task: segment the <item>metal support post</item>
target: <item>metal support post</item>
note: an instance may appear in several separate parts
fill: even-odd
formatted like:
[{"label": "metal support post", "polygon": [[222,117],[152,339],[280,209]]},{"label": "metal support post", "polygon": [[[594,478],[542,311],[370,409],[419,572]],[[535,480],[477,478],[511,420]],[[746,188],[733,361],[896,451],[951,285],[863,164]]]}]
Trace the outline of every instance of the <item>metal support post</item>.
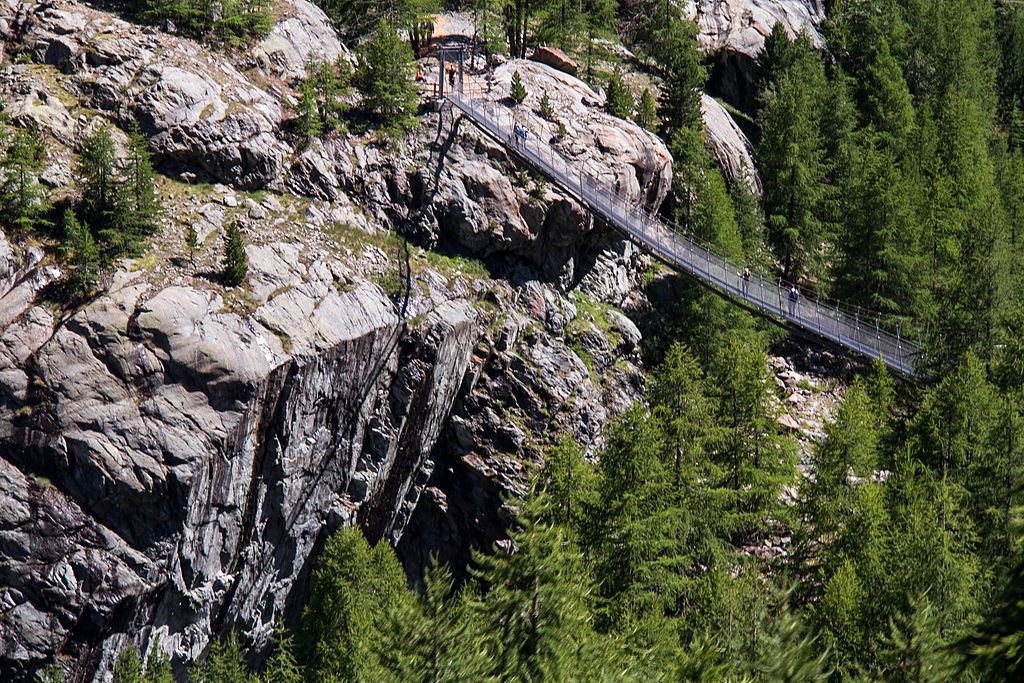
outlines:
[{"label": "metal support post", "polygon": [[901,370],[905,369],[904,368],[903,363],[902,345],[901,338],[901,325],[899,322],[897,325],[897,359]]}]

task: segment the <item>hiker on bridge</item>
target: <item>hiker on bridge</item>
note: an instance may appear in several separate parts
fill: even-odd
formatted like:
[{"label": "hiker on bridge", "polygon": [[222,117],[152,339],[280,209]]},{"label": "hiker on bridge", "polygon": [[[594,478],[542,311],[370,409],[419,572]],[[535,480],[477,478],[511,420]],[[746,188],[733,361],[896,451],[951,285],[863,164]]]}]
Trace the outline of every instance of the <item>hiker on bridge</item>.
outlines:
[{"label": "hiker on bridge", "polygon": [[788,296],[789,304],[789,312],[790,316],[796,317],[796,315],[800,294],[794,283],[790,288]]},{"label": "hiker on bridge", "polygon": [[745,267],[741,275],[742,279],[742,291],[745,296],[748,294],[749,286],[750,282],[751,274],[749,267]]},{"label": "hiker on bridge", "polygon": [[456,70],[454,66],[448,68],[448,78],[450,89],[454,91],[456,80]]},{"label": "hiker on bridge", "polygon": [[527,130],[526,126],[520,123],[516,123],[514,127],[514,134],[516,141],[516,145],[520,147],[525,146],[527,135]]}]

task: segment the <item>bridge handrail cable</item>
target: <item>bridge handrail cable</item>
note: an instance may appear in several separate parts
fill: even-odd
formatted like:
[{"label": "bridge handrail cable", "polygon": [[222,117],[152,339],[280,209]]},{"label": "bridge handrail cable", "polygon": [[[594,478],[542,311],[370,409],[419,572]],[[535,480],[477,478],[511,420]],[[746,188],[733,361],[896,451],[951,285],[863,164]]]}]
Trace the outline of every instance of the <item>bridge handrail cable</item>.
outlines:
[{"label": "bridge handrail cable", "polygon": [[516,136],[514,114],[509,108],[486,99],[473,99],[454,91],[448,94],[449,100],[493,138],[522,157],[568,192],[634,239],[657,257],[680,268],[731,296],[741,299],[765,313],[779,317],[807,331],[873,358],[881,358],[890,368],[909,375],[913,375],[913,362],[920,353],[919,345],[908,342],[898,331],[895,335],[881,328],[878,316],[862,311],[854,311],[834,301],[802,297],[791,307],[787,297],[790,283],[780,280],[772,281],[753,272],[745,283],[742,268],[664,222],[656,215],[588,174],[582,165],[573,165],[549,144]]}]

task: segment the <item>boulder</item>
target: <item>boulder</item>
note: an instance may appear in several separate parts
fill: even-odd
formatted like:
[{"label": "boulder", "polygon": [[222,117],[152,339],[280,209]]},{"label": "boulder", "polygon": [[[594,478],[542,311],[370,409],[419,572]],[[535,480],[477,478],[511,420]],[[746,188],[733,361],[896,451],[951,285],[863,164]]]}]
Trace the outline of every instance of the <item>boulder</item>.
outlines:
[{"label": "boulder", "polygon": [[202,170],[208,176],[243,189],[265,188],[279,180],[283,170],[283,160],[292,150],[277,136],[283,109],[278,99],[253,83],[227,60],[210,58],[202,47],[191,41],[139,30],[138,26],[76,4],[73,11],[49,8],[29,16],[24,29],[24,41],[39,59],[71,74],[72,90],[84,94],[88,105],[114,118],[138,118],[161,161]]},{"label": "boulder", "polygon": [[701,104],[704,121],[706,137],[715,156],[726,177],[731,181],[745,183],[752,192],[760,196],[762,192],[761,180],[756,168],[751,143],[730,114],[717,100],[704,93]]},{"label": "boulder", "polygon": [[[179,662],[201,655],[220,620],[258,646],[269,636],[275,616],[302,602],[303,574],[326,533],[365,507],[363,527],[376,538],[400,539],[432,465],[427,459],[454,400],[478,334],[475,308],[463,299],[436,302],[407,329],[380,288],[365,282],[339,288],[337,262],[307,261],[300,244],[249,245],[252,315],[230,313],[219,295],[187,286],[118,285],[68,318],[59,321],[42,308],[0,298],[0,310],[15,312],[15,323],[0,326],[0,566],[7,603],[0,618],[0,680],[27,680],[43,661],[60,653],[81,680],[105,680],[116,654],[127,644],[146,650],[155,640]],[[0,276],[15,274],[18,284],[6,294],[10,298],[33,279],[0,238]]]},{"label": "boulder", "polygon": [[541,63],[568,74],[574,76],[578,74],[578,64],[561,50],[557,48],[544,46],[538,46],[533,52],[529,60]]},{"label": "boulder", "polygon": [[740,54],[752,59],[757,56],[776,23],[780,22],[792,37],[804,29],[809,33],[815,45],[821,48],[825,43],[819,28],[826,18],[824,0],[703,0],[699,2],[688,0],[686,10],[689,17],[696,19],[699,27],[698,42],[704,52],[711,54],[727,51]]},{"label": "boulder", "polygon": [[791,36],[806,30],[816,46],[823,47],[824,39],[819,29],[826,17],[822,0],[706,0],[699,2],[688,0],[687,9],[689,16],[696,19],[699,29],[698,40],[701,50],[711,57],[713,64],[709,74],[707,89],[745,111],[754,111],[757,103],[753,100],[754,86],[757,77],[755,60],[776,23],[780,22]]},{"label": "boulder", "polygon": [[[543,278],[574,285],[588,270],[577,266],[594,261],[586,253],[595,226],[587,211],[552,185],[529,174],[509,171],[507,151],[464,123],[465,136],[447,151],[432,205],[442,239],[451,239],[477,255],[512,254],[523,257],[536,266]],[[506,126],[513,118],[527,127],[529,135],[553,144],[558,153],[589,176],[622,194],[627,200],[657,210],[671,186],[672,158],[658,137],[631,122],[610,116],[603,111],[603,98],[578,79],[539,63],[517,59],[494,69],[485,88],[499,116],[507,117]],[[518,70],[529,95],[523,105],[513,107],[508,97],[512,76]],[[554,120],[544,119],[539,112],[539,101],[545,92],[554,110]],[[608,283],[622,279],[613,275]]]},{"label": "boulder", "polygon": [[307,63],[312,58],[321,61],[333,63],[340,57],[351,58],[327,15],[317,6],[306,0],[293,0],[283,6],[284,13],[264,40],[253,49],[253,55],[267,73],[294,80],[304,76]]}]

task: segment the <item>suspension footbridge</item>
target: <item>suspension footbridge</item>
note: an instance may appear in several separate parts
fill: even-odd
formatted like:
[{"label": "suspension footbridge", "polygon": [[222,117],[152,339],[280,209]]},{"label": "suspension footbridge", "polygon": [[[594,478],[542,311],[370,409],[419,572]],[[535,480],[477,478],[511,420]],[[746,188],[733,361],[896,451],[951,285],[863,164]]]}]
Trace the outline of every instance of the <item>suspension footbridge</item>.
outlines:
[{"label": "suspension footbridge", "polygon": [[838,303],[800,296],[793,302],[789,297],[789,289],[780,281],[773,281],[753,273],[745,274],[743,268],[677,231],[658,216],[585,173],[581,167],[569,161],[547,142],[523,136],[510,108],[500,103],[471,97],[454,87],[445,96],[450,103],[485,133],[553,182],[561,189],[626,236],[644,250],[675,269],[698,280],[746,307],[795,329],[832,342],[871,359],[880,359],[892,370],[910,376],[914,376],[914,364],[920,353],[920,346],[906,341],[898,328],[895,334],[882,328],[878,317],[851,310]]}]

